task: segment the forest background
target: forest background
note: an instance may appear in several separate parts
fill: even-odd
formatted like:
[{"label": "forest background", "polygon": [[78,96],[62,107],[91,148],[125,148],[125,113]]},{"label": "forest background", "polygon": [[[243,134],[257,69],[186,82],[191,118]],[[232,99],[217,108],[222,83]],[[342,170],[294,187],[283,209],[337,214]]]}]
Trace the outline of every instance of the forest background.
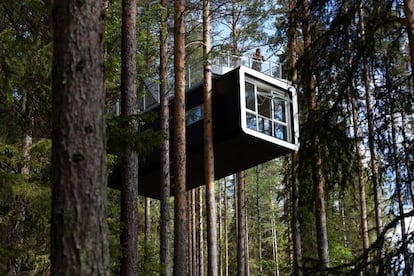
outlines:
[{"label": "forest background", "polygon": [[[212,52],[251,55],[256,48],[266,49],[267,57],[278,58],[283,67],[284,78],[288,79],[298,88],[300,115],[300,151],[296,154],[268,162],[245,172],[245,202],[238,202],[236,177],[232,176],[216,182],[218,261],[219,275],[233,275],[237,271],[237,205],[242,204],[247,215],[247,270],[252,275],[286,275],[294,273],[310,274],[328,270],[340,273],[370,272],[409,275],[413,271],[414,135],[413,99],[414,95],[413,66],[414,54],[413,1],[405,0],[361,1],[243,1],[211,1],[212,21]],[[52,1],[30,0],[19,1],[3,0],[0,6],[0,230],[0,274],[13,275],[19,274],[46,275],[50,270],[51,179],[52,71],[53,36],[52,27]],[[143,94],[143,79],[158,80],[160,16],[161,8],[156,1],[137,1],[137,50],[136,55],[138,96]],[[104,49],[105,53],[105,84],[108,134],[111,126],[112,108],[120,97],[121,47],[121,1],[105,1]],[[159,201],[138,197],[138,267],[140,275],[158,274],[163,268],[160,262]],[[203,189],[188,191],[188,269],[194,275],[205,273],[204,239],[205,209],[202,199]],[[186,64],[194,66],[203,64],[201,8],[198,2],[186,1]],[[119,238],[121,232],[119,191],[107,188],[107,210],[110,273],[119,274],[121,253]],[[326,238],[320,237],[321,214],[318,203],[324,203]],[[116,155],[108,155],[108,170],[116,163]],[[109,137],[107,147],[121,147],[114,140]],[[172,11],[169,15],[170,29],[173,24]],[[172,49],[168,57],[173,60]]]}]

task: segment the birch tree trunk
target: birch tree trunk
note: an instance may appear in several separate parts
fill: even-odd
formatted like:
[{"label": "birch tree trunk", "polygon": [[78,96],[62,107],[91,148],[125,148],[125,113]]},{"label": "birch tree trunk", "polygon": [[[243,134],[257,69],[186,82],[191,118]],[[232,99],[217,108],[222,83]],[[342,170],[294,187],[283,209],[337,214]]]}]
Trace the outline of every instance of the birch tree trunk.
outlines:
[{"label": "birch tree trunk", "polygon": [[22,148],[23,162],[21,170],[21,174],[25,175],[29,175],[30,173],[30,161],[31,157],[30,150],[32,146],[33,142],[33,138],[32,134],[34,125],[34,120],[32,116],[31,118],[30,112],[26,116],[27,111],[25,111],[25,116],[28,118],[25,118],[26,123],[25,124],[24,134],[23,139]]},{"label": "birch tree trunk", "polygon": [[[122,252],[120,272],[121,275],[137,275],[138,271],[138,216],[137,212],[138,202],[138,154],[128,147],[121,157],[122,170],[121,187],[121,224],[123,225],[121,233],[121,248]],[[135,115],[137,111],[136,76],[136,0],[122,0],[122,38],[121,61],[122,65],[121,72],[121,116],[126,116]],[[132,131],[136,131],[137,127],[136,122],[131,121],[127,127]]]},{"label": "birch tree trunk", "polygon": [[173,275],[178,276],[182,276],[186,272],[187,254],[186,246],[187,238],[187,227],[186,196],[186,134],[185,111],[185,49],[184,0],[175,0],[174,23],[174,62],[175,84],[174,111],[174,189],[174,194],[175,198],[174,203],[174,262]]},{"label": "birch tree trunk", "polygon": [[170,163],[169,120],[168,81],[168,26],[167,22],[168,6],[168,0],[161,0],[160,44],[160,124],[160,128],[164,139],[161,145],[160,172],[161,193],[160,206],[160,252],[161,276],[170,276],[170,202]]},{"label": "birch tree trunk", "polygon": [[51,242],[51,275],[108,275],[108,251],[106,213],[106,157],[104,109],[105,104],[103,58],[103,1],[62,1],[54,1],[53,12],[54,38],[52,98],[53,105],[52,130],[52,167],[51,171],[52,193]]}]

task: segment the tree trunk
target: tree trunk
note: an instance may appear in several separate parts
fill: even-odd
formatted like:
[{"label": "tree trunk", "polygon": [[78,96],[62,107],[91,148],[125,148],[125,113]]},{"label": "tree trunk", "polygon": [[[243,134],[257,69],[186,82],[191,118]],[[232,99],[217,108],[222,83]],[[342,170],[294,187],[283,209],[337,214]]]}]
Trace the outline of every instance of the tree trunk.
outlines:
[{"label": "tree trunk", "polygon": [[53,93],[52,164],[51,176],[52,184],[51,252],[51,275],[108,275],[108,252],[106,210],[106,158],[104,108],[105,102],[103,60],[103,1],[94,1],[86,0],[81,2],[77,1],[55,1],[53,11],[54,37],[53,84],[52,89]]},{"label": "tree trunk", "polygon": [[196,212],[197,206],[196,208],[197,203],[196,190],[192,188],[191,193],[192,202],[191,207],[191,225],[192,225],[191,229],[192,233],[191,234],[192,238],[191,242],[192,246],[191,251],[192,249],[192,262],[191,262],[193,274],[195,276],[197,275],[197,224],[197,216]]},{"label": "tree trunk", "polygon": [[259,275],[263,275],[263,269],[262,262],[263,264],[262,255],[262,240],[261,219],[261,214],[260,199],[259,182],[260,184],[259,166],[258,164],[255,168],[256,172],[256,213],[257,217],[258,239],[258,259],[259,271]]},{"label": "tree trunk", "polygon": [[187,229],[188,233],[187,250],[188,251],[187,266],[188,275],[193,276],[195,275],[195,257],[196,251],[194,250],[195,248],[195,239],[194,235],[195,223],[195,215],[194,213],[195,209],[194,207],[195,203],[195,199],[194,188],[187,193],[187,208],[188,220]]},{"label": "tree trunk", "polygon": [[292,192],[291,181],[289,177],[289,159],[284,157],[282,170],[284,175],[283,183],[285,183],[284,198],[284,211],[287,222],[293,222],[287,224],[286,234],[288,249],[287,247],[288,257],[288,262],[289,266],[293,268],[293,272],[295,269],[295,255],[293,243],[293,226],[294,228],[293,221],[293,215],[292,196],[291,198]]},{"label": "tree trunk", "polygon": [[320,149],[319,132],[319,127],[317,126],[318,116],[316,90],[314,76],[313,62],[312,61],[310,22],[310,15],[309,0],[303,0],[303,7],[302,22],[304,45],[304,56],[307,70],[307,74],[304,76],[305,80],[305,93],[307,94],[308,106],[308,123],[312,124],[310,136],[310,144],[312,155],[312,179],[314,188],[315,210],[316,227],[317,237],[318,253],[321,269],[324,270],[329,266],[329,255],[327,231],[326,220],[326,216],[324,194],[324,179],[322,171],[322,159]]},{"label": "tree trunk", "polygon": [[200,187],[196,190],[198,190],[198,215],[198,232],[197,230],[198,236],[198,266],[198,276],[203,276],[204,274],[204,234],[203,213],[203,189],[204,188]]},{"label": "tree trunk", "polygon": [[354,133],[355,139],[356,156],[358,179],[359,195],[360,211],[361,235],[363,248],[364,252],[368,250],[369,246],[368,227],[367,215],[366,196],[364,178],[363,174],[364,172],[363,164],[363,160],[359,130],[359,121],[357,117],[357,108],[355,98],[355,94],[354,96],[355,91],[353,91],[351,96],[351,100],[352,116]]},{"label": "tree trunk", "polygon": [[227,178],[225,178],[224,181],[224,188],[223,192],[224,196],[223,205],[224,205],[223,210],[223,223],[224,249],[224,275],[227,276],[229,275],[229,271],[228,268],[229,264],[228,251],[228,228],[227,224],[228,224],[227,220],[228,214],[227,207],[228,209],[228,201],[227,196],[228,198],[227,191]]},{"label": "tree trunk", "polygon": [[238,231],[237,240],[237,260],[238,276],[247,276],[246,265],[247,260],[246,257],[246,216],[245,187],[244,172],[238,172],[237,175],[237,214],[238,220],[237,227]]},{"label": "tree trunk", "polygon": [[232,0],[231,3],[231,13],[232,19],[231,30],[232,36],[231,34],[232,39],[231,54],[233,55],[237,55],[238,53],[238,42],[237,25],[237,21],[238,17],[236,9],[236,5],[237,1],[236,0]]},{"label": "tree trunk", "polygon": [[160,172],[161,193],[160,204],[160,252],[161,276],[170,276],[170,193],[170,154],[169,131],[169,113],[168,90],[168,37],[168,26],[167,22],[168,6],[168,0],[161,0],[160,45],[160,124],[160,128],[164,139],[161,145]]},{"label": "tree trunk", "polygon": [[174,203],[174,265],[173,274],[177,276],[182,275],[186,271],[187,253],[186,247],[187,237],[186,190],[186,134],[185,111],[185,47],[184,8],[184,0],[177,0],[175,3],[174,26],[174,62],[175,84],[174,111],[174,191],[175,200]]},{"label": "tree trunk", "polygon": [[[407,136],[406,129],[407,128],[403,127],[401,129],[401,133],[403,140],[402,142],[404,150],[404,158],[405,166],[407,169],[407,181],[408,185],[407,189],[409,190],[412,205],[414,208],[414,181],[413,176],[414,172],[409,168],[412,168],[412,164],[409,155],[409,147],[408,143],[409,140]],[[402,124],[404,127],[405,125],[410,123],[406,120],[405,116],[405,112],[403,111],[402,110],[401,115]]]},{"label": "tree trunk", "polygon": [[395,118],[394,101],[390,91],[389,95],[391,108],[390,113],[391,124],[392,152],[392,156],[394,168],[395,178],[395,184],[397,195],[397,199],[399,212],[399,216],[401,217],[400,223],[401,231],[402,245],[402,249],[404,261],[404,275],[411,275],[411,260],[408,248],[407,249],[408,241],[407,234],[404,215],[404,203],[403,192],[400,167],[399,161],[397,139],[397,133],[395,123]]},{"label": "tree trunk", "polygon": [[[292,230],[293,250],[293,261],[294,259],[293,269],[294,275],[301,276],[303,275],[302,266],[302,251],[300,227],[300,206],[299,202],[300,194],[300,185],[298,175],[298,158],[299,160],[298,152],[294,152],[291,157],[292,163],[291,197],[292,215],[292,221],[291,226]],[[291,76],[292,84],[296,90],[298,77],[297,68],[297,37],[296,33],[297,31],[297,16],[295,7],[296,5],[296,0],[289,0],[289,27],[288,32],[290,56]]]},{"label": "tree trunk", "polygon": [[[372,179],[374,194],[374,206],[375,210],[376,230],[377,238],[381,237],[382,229],[382,214],[380,204],[381,194],[381,190],[379,176],[378,162],[378,158],[376,149],[375,144],[374,119],[371,102],[371,89],[370,87],[371,83],[369,73],[368,61],[365,52],[363,55],[363,74],[365,94],[365,101],[367,117],[368,131],[368,139],[370,155],[370,162],[372,175]],[[359,24],[359,28],[361,39],[364,45],[366,36],[365,31],[364,14],[363,7],[361,2],[358,9]],[[379,263],[382,263],[381,259],[383,258],[383,252],[382,248],[378,248],[378,253]]]},{"label": "tree trunk", "polygon": [[[222,196],[223,196],[221,186],[218,187],[220,187],[218,193],[218,202],[217,206],[218,210],[218,257],[218,275],[222,276],[223,274],[223,200]],[[219,182],[220,186],[221,182]]]},{"label": "tree trunk", "polygon": [[[148,260],[151,258],[150,255],[150,250],[151,230],[151,213],[150,215],[151,209],[151,201],[149,197],[144,197],[144,214],[145,212],[144,218],[145,216],[144,223],[144,260]],[[149,273],[148,269],[152,269],[147,265],[147,262],[145,262],[144,267],[146,268],[143,270]]]},{"label": "tree trunk", "polygon": [[30,161],[31,157],[30,153],[30,149],[32,145],[33,141],[32,133],[31,128],[33,126],[29,126],[30,129],[26,129],[25,132],[23,139],[22,148],[23,160],[23,164],[21,170],[21,174],[25,175],[29,175],[30,173]]},{"label": "tree trunk", "polygon": [[[121,190],[121,223],[123,226],[121,232],[121,247],[122,253],[120,271],[120,275],[137,275],[138,271],[138,216],[137,212],[138,202],[137,198],[138,194],[138,153],[127,147],[121,158],[122,169]],[[136,114],[137,110],[136,77],[136,0],[122,0],[122,39],[121,60],[122,64],[121,73],[121,116],[130,116]],[[136,122],[132,121],[126,127],[135,132],[137,128]]]},{"label": "tree trunk", "polygon": [[[247,276],[251,275],[250,274],[250,266],[249,259],[250,261],[249,250],[249,242],[248,244],[249,238],[249,234],[248,221],[247,216],[248,218],[247,204],[247,200],[245,196],[245,202],[244,206],[245,212],[244,216],[245,218],[245,226],[244,226],[246,234],[245,241],[245,261],[246,269],[245,267],[246,275]],[[244,189],[245,192],[245,187]],[[243,185],[245,186],[245,184]]]},{"label": "tree trunk", "polygon": [[[137,275],[138,271],[138,216],[137,212],[138,204],[138,154],[132,149],[126,148],[121,159],[122,168],[121,191],[121,222],[123,226],[121,232],[121,251],[122,249],[120,275]],[[121,57],[122,61],[121,78],[121,116],[128,116],[136,114],[137,110],[136,79],[136,65],[135,61],[136,53],[136,0],[122,0],[122,50]],[[135,122],[131,121],[127,127],[134,131],[137,127]]]},{"label": "tree trunk", "polygon": [[[144,244],[144,260],[150,260],[150,251],[151,229],[151,199],[148,197],[144,197]],[[150,22],[146,20],[145,25],[145,39],[146,37],[144,53],[145,59],[145,70],[144,75],[147,76],[151,73],[150,72],[152,57],[150,53],[150,40],[151,36],[150,29]],[[148,274],[151,268],[146,261],[144,263],[144,270],[145,274]],[[150,1],[145,1],[144,5],[147,13],[150,9]]]},{"label": "tree trunk", "polygon": [[273,199],[271,199],[272,213],[271,221],[272,229],[272,248],[273,260],[275,261],[276,265],[276,270],[274,275],[277,276],[279,276],[280,275],[279,270],[279,255],[278,250],[277,231],[276,223],[275,212],[273,211],[274,206]]},{"label": "tree trunk", "polygon": [[204,130],[204,172],[206,189],[205,193],[206,197],[207,236],[207,249],[208,253],[207,272],[209,276],[218,276],[217,257],[217,245],[216,222],[216,210],[214,178],[214,160],[213,137],[212,100],[212,79],[210,55],[210,4],[209,0],[203,0],[203,44],[204,66],[204,92],[203,90],[204,100],[203,108],[204,116],[203,120]]},{"label": "tree trunk", "polygon": [[409,50],[411,65],[411,76],[412,80],[413,90],[414,92],[414,0],[404,0],[404,8],[406,19],[407,30],[409,43]]}]

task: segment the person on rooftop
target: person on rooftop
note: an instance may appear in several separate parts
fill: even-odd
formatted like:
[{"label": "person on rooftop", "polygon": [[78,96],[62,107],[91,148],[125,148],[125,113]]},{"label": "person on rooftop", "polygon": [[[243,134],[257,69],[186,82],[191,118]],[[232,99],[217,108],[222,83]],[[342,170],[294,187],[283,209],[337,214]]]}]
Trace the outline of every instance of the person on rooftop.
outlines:
[{"label": "person on rooftop", "polygon": [[261,52],[260,48],[257,48],[255,53],[253,55],[253,59],[252,68],[258,71],[261,71],[261,66],[263,61],[265,61],[265,59]]}]

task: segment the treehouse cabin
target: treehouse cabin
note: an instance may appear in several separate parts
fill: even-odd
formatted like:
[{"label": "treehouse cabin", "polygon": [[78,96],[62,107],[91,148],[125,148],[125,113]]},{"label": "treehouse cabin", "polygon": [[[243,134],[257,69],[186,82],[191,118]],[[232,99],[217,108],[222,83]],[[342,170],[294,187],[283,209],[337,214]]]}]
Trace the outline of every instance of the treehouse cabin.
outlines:
[{"label": "treehouse cabin", "polygon": [[[277,78],[242,65],[234,69],[223,66],[213,66],[213,80],[213,126],[215,170],[215,179],[219,179],[297,150],[298,146],[298,122],[297,97],[295,89],[285,80]],[[187,190],[204,185],[203,125],[203,82],[186,90],[186,98],[187,180]],[[155,198],[160,198],[160,152],[156,149],[152,154],[141,160],[139,166],[139,194]],[[174,122],[172,118],[173,110],[173,99],[170,99],[170,110],[171,186],[174,186],[173,167],[173,126]],[[154,112],[159,113],[159,105],[153,105],[144,112]],[[147,127],[158,129],[159,121],[157,120]],[[111,179],[110,186],[117,186],[117,179]]]}]

